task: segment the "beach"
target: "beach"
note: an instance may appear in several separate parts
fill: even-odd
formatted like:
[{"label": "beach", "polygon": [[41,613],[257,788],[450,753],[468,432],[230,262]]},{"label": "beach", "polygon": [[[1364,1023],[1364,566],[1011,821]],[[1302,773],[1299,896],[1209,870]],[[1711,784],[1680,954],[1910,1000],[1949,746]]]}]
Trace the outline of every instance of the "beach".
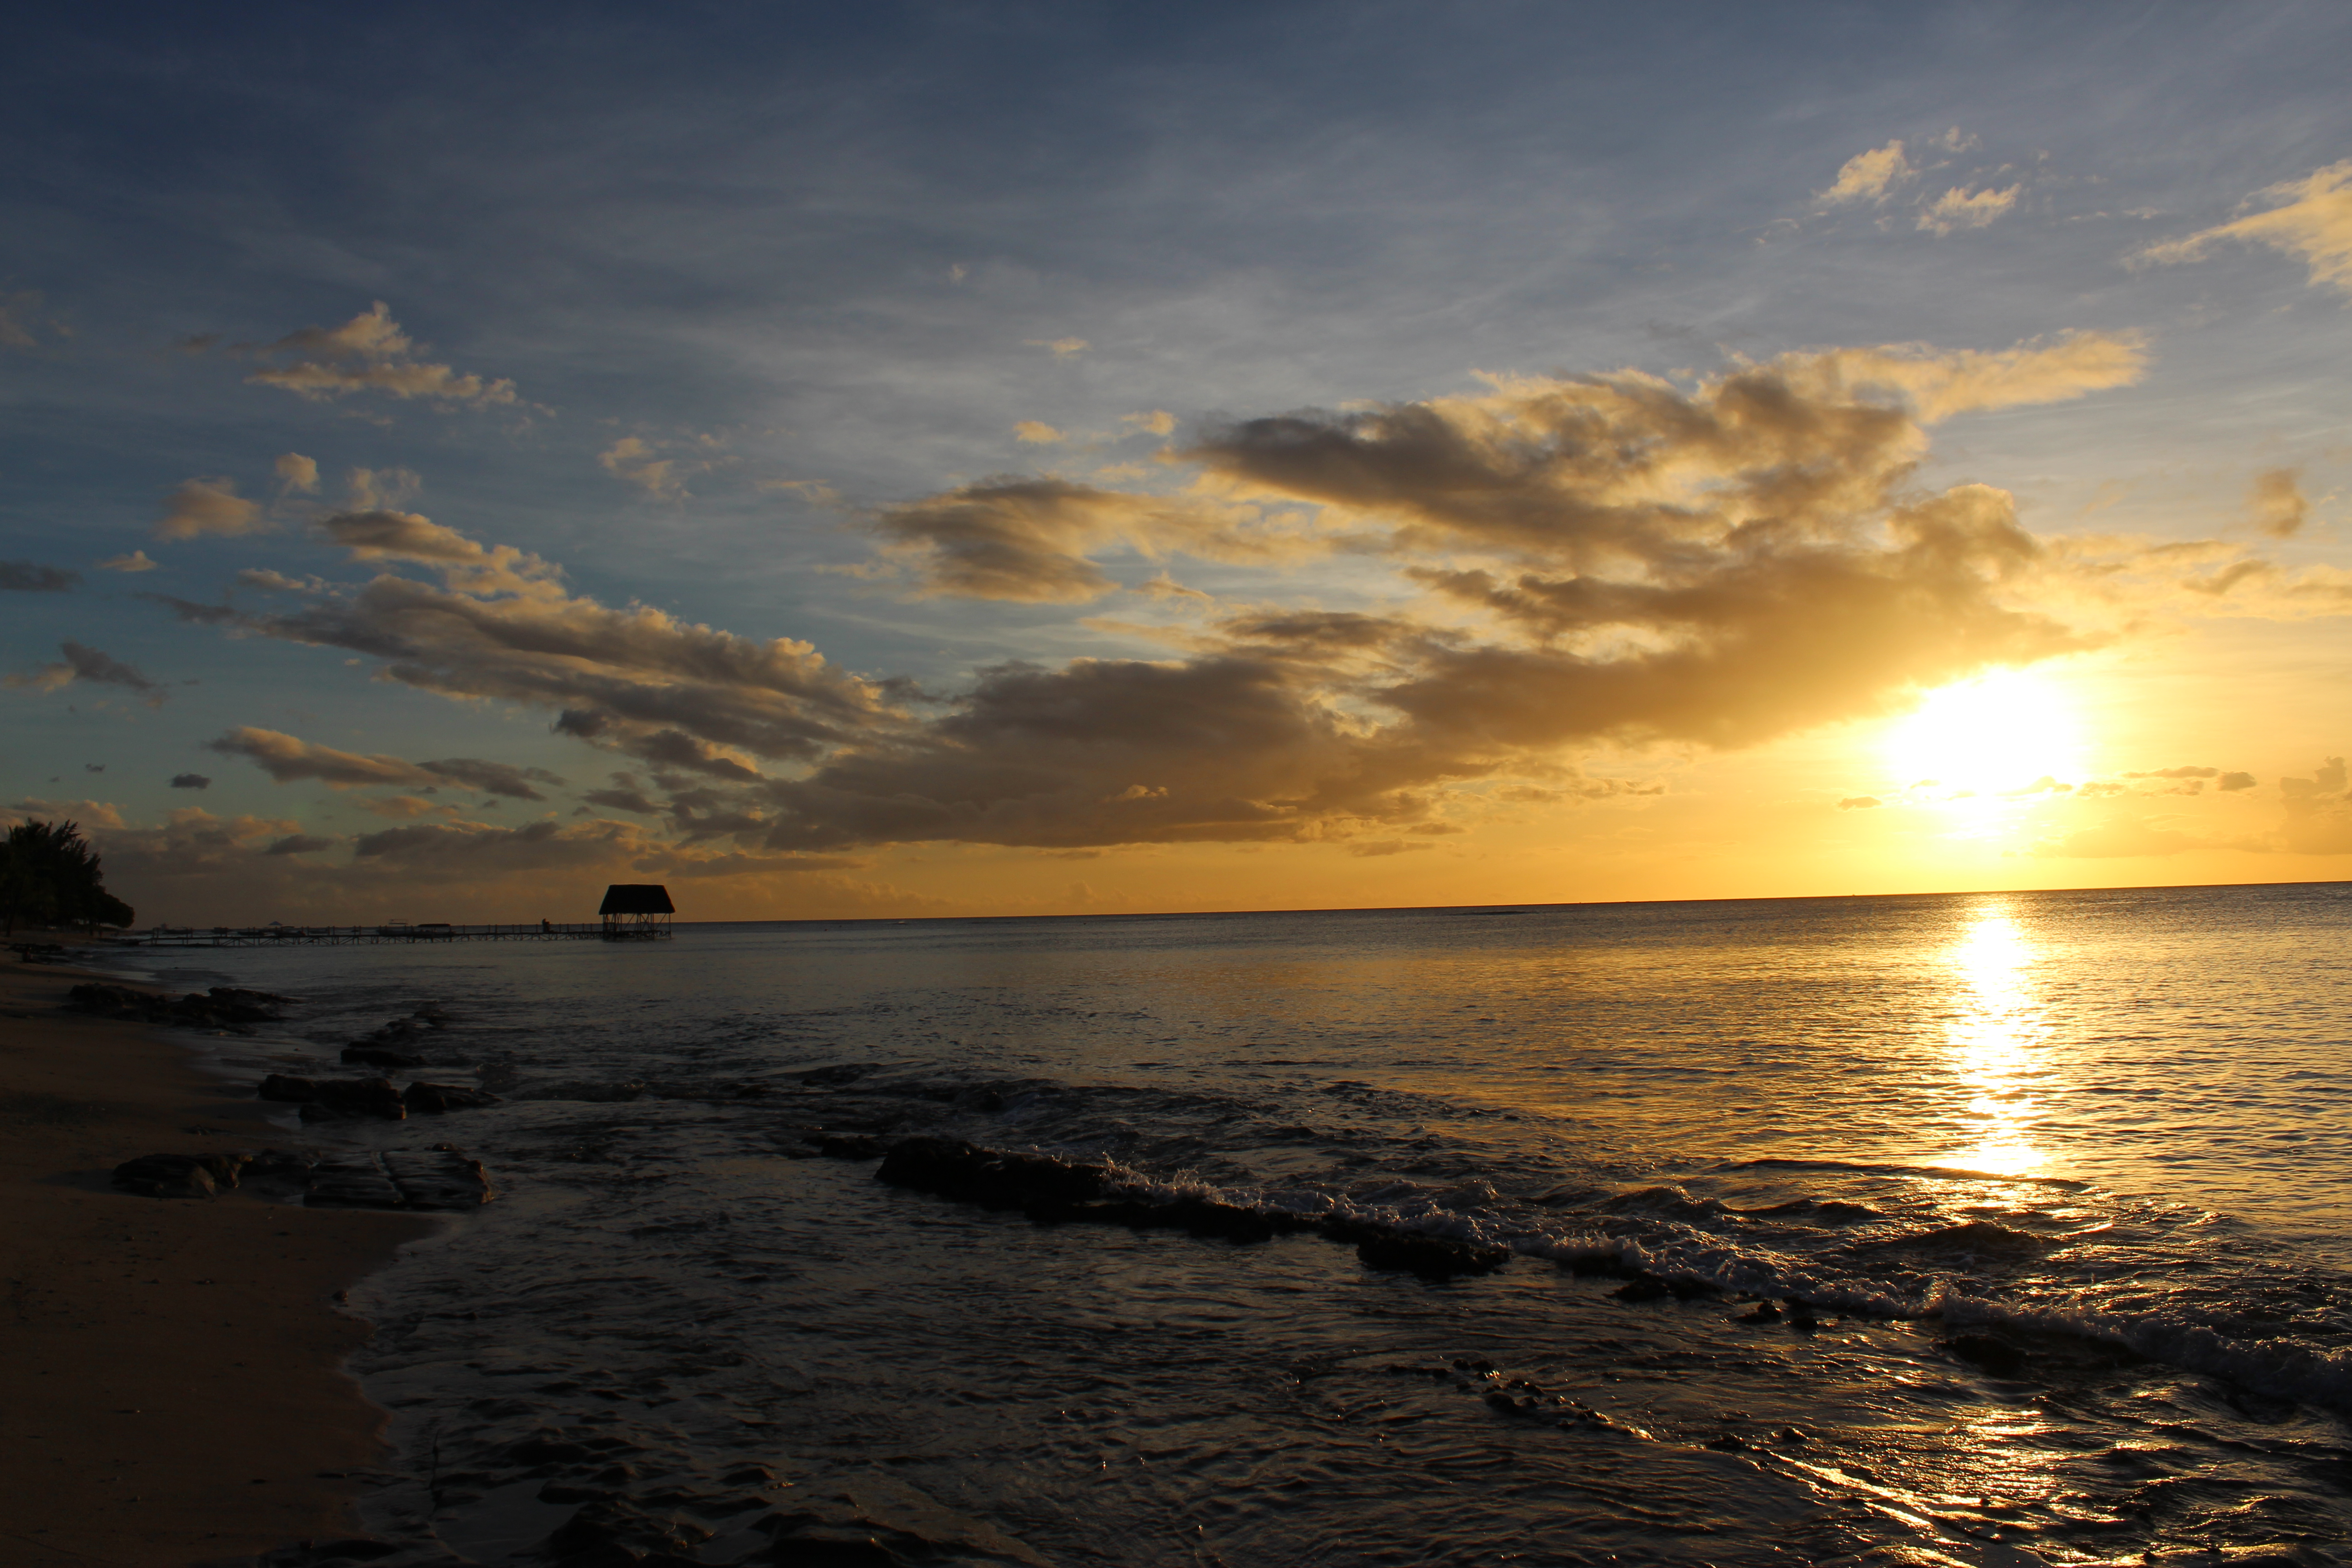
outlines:
[{"label": "beach", "polygon": [[253,1101],[202,1074],[173,1030],[76,1016],[62,1009],[68,989],[89,975],[68,965],[0,965],[0,1178],[8,1208],[0,1263],[9,1352],[0,1359],[0,1556],[21,1568],[166,1568],[354,1533],[350,1510],[365,1471],[381,1461],[383,1416],[341,1368],[371,1331],[337,1306],[340,1294],[430,1226],[411,1216],[307,1208],[239,1191],[205,1200],[158,1199],[115,1190],[108,1175],[118,1163],[152,1152],[217,1153],[287,1142]]}]

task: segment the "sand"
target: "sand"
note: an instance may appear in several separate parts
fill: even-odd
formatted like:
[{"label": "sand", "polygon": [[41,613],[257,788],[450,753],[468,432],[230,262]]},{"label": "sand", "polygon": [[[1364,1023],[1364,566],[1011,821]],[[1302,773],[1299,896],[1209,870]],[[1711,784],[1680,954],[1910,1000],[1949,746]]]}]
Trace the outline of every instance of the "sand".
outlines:
[{"label": "sand", "polygon": [[183,1032],[75,1016],[59,1009],[80,971],[16,963],[0,951],[0,1559],[16,1568],[169,1567],[353,1533],[354,1472],[381,1463],[383,1412],[367,1403],[340,1364],[370,1331],[337,1308],[338,1295],[434,1223],[395,1214],[310,1209],[238,1191],[210,1200],[161,1200],[114,1191],[106,1178],[115,1163],[149,1152],[202,1153],[299,1144],[299,1137],[265,1124],[259,1104],[197,1070]]}]

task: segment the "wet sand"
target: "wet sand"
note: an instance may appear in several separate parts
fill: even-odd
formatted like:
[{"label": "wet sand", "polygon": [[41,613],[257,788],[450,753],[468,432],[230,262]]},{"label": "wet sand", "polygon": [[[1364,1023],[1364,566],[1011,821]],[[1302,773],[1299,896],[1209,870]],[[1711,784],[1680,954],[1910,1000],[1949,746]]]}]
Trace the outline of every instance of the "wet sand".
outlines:
[{"label": "wet sand", "polygon": [[204,1153],[299,1143],[196,1068],[178,1031],[74,1016],[59,1009],[79,971],[18,963],[0,955],[0,1559],[21,1568],[165,1568],[353,1533],[350,1502],[362,1488],[346,1475],[380,1462],[383,1415],[339,1369],[369,1329],[336,1309],[336,1297],[432,1222],[381,1213],[310,1209],[236,1191],[211,1200],[155,1199],[113,1190],[107,1176],[116,1163],[149,1152]]}]

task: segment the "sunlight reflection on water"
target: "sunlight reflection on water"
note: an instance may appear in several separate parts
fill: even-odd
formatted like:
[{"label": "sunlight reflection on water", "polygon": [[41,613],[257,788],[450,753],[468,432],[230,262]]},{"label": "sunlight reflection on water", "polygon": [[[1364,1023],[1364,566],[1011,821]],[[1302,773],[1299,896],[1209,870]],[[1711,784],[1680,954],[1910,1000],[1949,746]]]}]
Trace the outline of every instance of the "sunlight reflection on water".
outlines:
[{"label": "sunlight reflection on water", "polygon": [[2005,902],[1984,907],[1949,952],[1960,993],[1947,1034],[1951,1068],[1971,1096],[1967,1107],[1971,1144],[1955,1162],[1969,1169],[2004,1175],[2025,1175],[2042,1168],[2048,1157],[2032,1140],[2042,1109],[2032,1084],[2043,1076],[2050,1027],[2043,1005],[2030,981],[2038,954]]}]

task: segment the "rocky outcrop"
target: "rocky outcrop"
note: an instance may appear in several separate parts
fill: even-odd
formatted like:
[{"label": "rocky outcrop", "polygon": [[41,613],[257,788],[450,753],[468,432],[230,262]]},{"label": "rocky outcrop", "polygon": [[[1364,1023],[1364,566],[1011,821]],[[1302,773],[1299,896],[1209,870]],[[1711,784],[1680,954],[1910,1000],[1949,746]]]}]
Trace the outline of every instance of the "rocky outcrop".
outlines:
[{"label": "rocky outcrop", "polygon": [[87,983],[74,986],[68,995],[70,1008],[101,1016],[181,1026],[212,1029],[247,1036],[256,1033],[251,1025],[281,1019],[279,1008],[294,999],[259,991],[221,986],[175,998],[105,983]]},{"label": "rocky outcrop", "polygon": [[481,1163],[451,1147],[427,1150],[358,1153],[320,1161],[309,1170],[304,1200],[307,1205],[462,1212],[493,1201],[497,1194]]},{"label": "rocky outcrop", "polygon": [[408,1114],[401,1094],[387,1079],[316,1079],[272,1073],[265,1079],[257,1092],[262,1100],[299,1105],[304,1121],[366,1117],[400,1121]]},{"label": "rocky outcrop", "polygon": [[[956,1139],[916,1136],[890,1145],[876,1174],[876,1180],[995,1210],[1018,1210],[1038,1224],[1094,1223],[1143,1229],[1180,1230],[1191,1236],[1251,1245],[1282,1235],[1310,1231],[1356,1247],[1359,1259],[1368,1268],[1437,1279],[1491,1272],[1515,1256],[1507,1247],[1460,1241],[1339,1215],[1314,1217],[1237,1205],[1196,1193],[1157,1201],[1119,1193],[1106,1164],[1055,1156],[985,1149]],[[835,1152],[825,1144],[847,1145],[837,1157],[863,1158],[865,1140],[831,1139],[816,1133],[806,1140],[823,1152]]]},{"label": "rocky outcrop", "polygon": [[239,1154],[188,1155],[156,1153],[128,1161],[114,1168],[111,1178],[116,1186],[149,1196],[167,1198],[211,1198],[217,1191],[236,1188],[243,1169],[252,1157]]},{"label": "rocky outcrop", "polygon": [[[436,1059],[423,1050],[424,1037],[446,1027],[447,1013],[436,1003],[421,1004],[407,1016],[392,1020],[342,1047],[341,1058],[345,1064],[400,1068],[418,1068]],[[451,1066],[459,1064],[443,1058],[436,1065]]]}]

